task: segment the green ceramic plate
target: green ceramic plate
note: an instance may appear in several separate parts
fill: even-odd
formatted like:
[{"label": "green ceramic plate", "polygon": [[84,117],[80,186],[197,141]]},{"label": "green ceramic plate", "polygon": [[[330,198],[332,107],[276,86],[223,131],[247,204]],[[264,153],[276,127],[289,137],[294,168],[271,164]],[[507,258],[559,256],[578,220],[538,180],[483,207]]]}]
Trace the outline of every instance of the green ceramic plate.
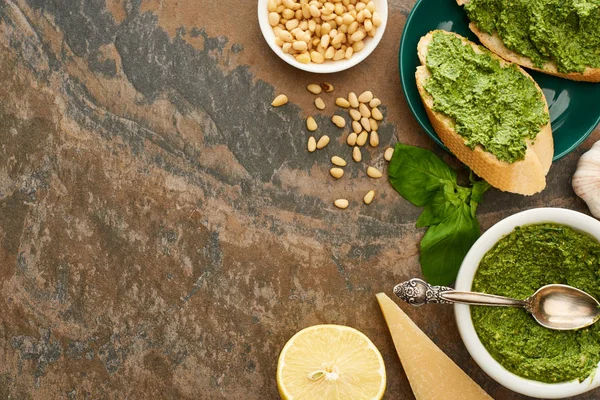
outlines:
[{"label": "green ceramic plate", "polygon": [[[402,36],[399,55],[399,68],[404,94],[413,113],[422,127],[432,139],[445,148],[431,125],[421,101],[414,78],[416,67],[420,64],[417,54],[417,45],[420,38],[431,30],[440,29],[456,32],[478,43],[476,37],[468,28],[469,21],[462,7],[458,6],[455,0],[418,0],[408,17]],[[600,83],[590,83],[570,81],[532,71],[528,71],[542,88],[548,102],[554,139],[554,160],[559,159],[573,150],[588,137],[600,120]]]}]

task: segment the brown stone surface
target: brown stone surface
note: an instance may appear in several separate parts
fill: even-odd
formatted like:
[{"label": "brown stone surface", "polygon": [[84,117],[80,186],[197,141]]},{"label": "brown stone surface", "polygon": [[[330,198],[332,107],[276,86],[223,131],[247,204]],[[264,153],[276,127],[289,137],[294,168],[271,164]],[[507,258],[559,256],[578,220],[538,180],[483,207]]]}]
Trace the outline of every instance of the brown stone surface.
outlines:
[{"label": "brown stone surface", "polygon": [[[129,0],[2,0],[0,10],[0,399],[138,399],[149,398],[256,399],[277,398],[275,371],[279,350],[295,331],[315,323],[350,324],[367,334],[383,352],[389,376],[386,399],[413,398],[373,295],[381,290],[390,293],[394,283],[419,275],[418,244],[424,231],[413,226],[420,211],[399,197],[384,179],[375,182],[364,176],[363,166],[351,162],[343,179],[334,182],[328,174],[330,155],[350,155],[336,128],[328,122],[335,94],[371,89],[383,100],[386,120],[379,129],[384,146],[397,140],[429,148],[450,160],[418,127],[401,93],[396,60],[399,38],[413,0],[392,0],[389,26],[379,47],[365,62],[346,72],[322,78],[294,70],[276,57],[263,41],[256,19],[256,1]],[[552,166],[546,191],[530,199],[489,190],[478,213],[484,229],[516,211],[541,206],[559,206],[587,212],[583,203],[574,195],[569,183],[579,155],[600,138],[598,129],[579,149]],[[497,399],[522,399],[487,377],[470,358],[460,340],[450,307],[430,307],[407,311],[440,347]],[[304,116],[317,114],[305,85],[321,78],[335,84],[336,92],[325,96],[328,108],[316,118],[334,139],[325,151],[307,154]],[[290,96],[290,105],[273,110],[268,103],[280,91]],[[371,206],[359,205],[363,194],[373,187],[379,192]],[[343,212],[332,207],[333,198],[351,198],[351,207]],[[367,160],[381,163],[382,148],[364,153]],[[591,399],[600,396],[597,390],[580,398]]]}]

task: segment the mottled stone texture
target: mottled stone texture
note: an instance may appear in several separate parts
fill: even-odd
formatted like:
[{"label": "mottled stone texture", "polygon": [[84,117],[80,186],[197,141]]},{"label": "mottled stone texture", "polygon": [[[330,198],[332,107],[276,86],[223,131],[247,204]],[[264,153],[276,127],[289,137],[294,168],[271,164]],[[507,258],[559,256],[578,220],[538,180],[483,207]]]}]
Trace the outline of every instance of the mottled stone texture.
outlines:
[{"label": "mottled stone texture", "polygon": [[[399,197],[385,180],[366,179],[363,164],[350,164],[343,180],[334,182],[328,175],[330,155],[350,156],[339,130],[327,121],[333,110],[334,95],[371,89],[383,100],[386,122],[379,128],[383,145],[399,141],[426,147],[451,160],[426,137],[411,116],[402,95],[395,61],[399,39],[412,0],[392,0],[390,22],[382,43],[369,59],[351,70],[324,78],[336,86],[334,94],[323,96],[329,108],[315,118],[334,139],[326,150],[308,155],[304,117],[317,112],[304,85],[323,78],[296,71],[279,60],[262,40],[256,19],[256,1],[134,0],[1,0],[0,13],[0,398],[18,399],[192,399],[277,399],[275,372],[278,353],[289,337],[300,328],[319,323],[349,324],[365,332],[382,351],[389,372],[387,399],[411,399],[412,395],[373,295],[381,290],[390,293],[394,283],[419,274],[418,243],[424,231],[413,226],[420,211]],[[600,137],[598,130],[579,149],[553,166],[546,191],[531,198],[489,191],[479,213],[484,228],[517,211],[538,206],[561,206],[586,212],[584,204],[574,196],[569,183],[579,155]],[[521,399],[488,378],[472,361],[461,342],[449,307],[427,307],[408,311],[429,336],[492,395],[499,399]],[[275,110],[269,104],[275,94],[285,92],[292,102]],[[351,199],[351,207],[344,212],[334,209],[331,200],[343,196]],[[379,193],[371,206],[360,205],[360,198],[372,187]],[[383,166],[381,149],[365,152],[366,161]],[[600,397],[598,391],[581,398]]]}]

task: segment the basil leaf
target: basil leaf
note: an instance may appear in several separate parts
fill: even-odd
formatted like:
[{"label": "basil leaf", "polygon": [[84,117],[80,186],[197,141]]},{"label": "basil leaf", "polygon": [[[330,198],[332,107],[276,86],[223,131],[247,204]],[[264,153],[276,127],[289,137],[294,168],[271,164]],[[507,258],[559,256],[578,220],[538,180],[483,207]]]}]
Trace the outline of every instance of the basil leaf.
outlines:
[{"label": "basil leaf", "polygon": [[391,185],[407,200],[417,206],[423,207],[429,203],[440,187],[448,181],[452,183],[456,182],[456,173],[443,161],[430,151],[421,148],[398,143],[396,145],[393,157],[388,166],[388,173]]},{"label": "basil leaf", "polygon": [[460,266],[467,252],[480,235],[480,228],[477,219],[472,217],[470,205],[463,203],[460,207],[456,207],[452,213],[442,222],[429,228],[421,242],[420,261],[424,277],[433,285],[450,285],[455,279]]},{"label": "basil leaf", "polygon": [[466,202],[471,194],[471,189],[458,186],[454,183],[447,181],[442,185],[442,189],[435,193],[428,204],[425,207],[416,224],[417,227],[424,227],[434,225],[444,221],[447,218],[459,207]]},{"label": "basil leaf", "polygon": [[472,188],[472,192],[470,202],[471,214],[473,218],[476,218],[476,212],[478,205],[483,199],[483,194],[492,186],[484,180],[472,181],[473,185]]}]

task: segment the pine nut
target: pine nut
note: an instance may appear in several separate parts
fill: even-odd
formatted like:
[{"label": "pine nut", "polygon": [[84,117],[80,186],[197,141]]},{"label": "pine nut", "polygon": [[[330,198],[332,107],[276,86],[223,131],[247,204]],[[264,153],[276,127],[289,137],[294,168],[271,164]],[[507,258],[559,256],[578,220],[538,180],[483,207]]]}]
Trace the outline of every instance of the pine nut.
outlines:
[{"label": "pine nut", "polygon": [[345,51],[340,49],[336,51],[334,55],[333,60],[336,61],[343,59],[345,56]]},{"label": "pine nut", "polygon": [[325,147],[330,141],[330,140],[329,136],[325,135],[318,140],[317,145],[316,144],[317,149],[321,149]]},{"label": "pine nut", "polygon": [[375,191],[373,190],[369,190],[371,191],[367,192],[363,199],[364,203],[368,205],[373,201],[375,195]]},{"label": "pine nut", "polygon": [[346,59],[350,59],[353,53],[353,49],[352,47],[348,47],[345,52],[345,57]]},{"label": "pine nut", "polygon": [[347,165],[347,162],[342,158],[338,156],[333,156],[331,159],[332,164],[333,164],[337,166],[343,167]]},{"label": "pine nut", "polygon": [[382,23],[382,21],[381,17],[377,11],[374,11],[372,14],[372,22],[374,27],[379,27]]},{"label": "pine nut", "polygon": [[288,97],[284,94],[280,94],[272,101],[271,105],[274,107],[278,107],[288,103]]},{"label": "pine nut", "polygon": [[358,97],[358,101],[362,103],[369,103],[373,98],[373,93],[370,91],[365,91]]},{"label": "pine nut", "polygon": [[329,47],[328,47],[325,53],[325,59],[328,60],[333,59],[335,52],[335,48],[331,46]]},{"label": "pine nut", "polygon": [[301,53],[303,54],[298,55],[295,57],[298,62],[306,64],[310,63],[311,59],[309,54],[307,53]]},{"label": "pine nut", "polygon": [[369,102],[369,106],[372,108],[375,108],[382,104],[381,103],[380,99],[376,98],[374,98]]},{"label": "pine nut", "polygon": [[315,139],[314,136],[310,136],[308,140],[308,151],[312,153],[313,152],[317,149],[316,148],[317,144]]},{"label": "pine nut", "polygon": [[317,109],[321,110],[325,109],[325,104],[323,100],[319,97],[317,97],[314,101],[314,103]]},{"label": "pine nut", "polygon": [[337,106],[344,108],[348,108],[350,106],[349,102],[345,99],[341,97],[338,97],[335,102]]},{"label": "pine nut", "polygon": [[347,138],[347,144],[350,146],[355,146],[357,138],[357,134],[353,132],[349,134]]},{"label": "pine nut", "polygon": [[371,31],[373,28],[373,24],[370,19],[368,19],[364,21],[364,27],[367,32]]},{"label": "pine nut", "polygon": [[384,157],[388,162],[391,161],[392,158],[394,153],[394,148],[390,147],[385,150]]},{"label": "pine nut", "polygon": [[358,108],[359,106],[359,104],[357,96],[354,92],[350,92],[348,96],[348,100],[349,102],[351,107]]},{"label": "pine nut", "polygon": [[280,15],[276,12],[270,12],[268,16],[269,24],[274,27],[278,25],[280,21]]},{"label": "pine nut", "polygon": [[370,132],[371,130],[370,122],[368,118],[363,117],[360,121],[361,123],[361,124],[366,131]]},{"label": "pine nut", "polygon": [[361,113],[357,110],[353,109],[350,109],[349,112],[349,114],[354,121],[359,121],[362,117]]},{"label": "pine nut", "polygon": [[366,35],[364,31],[359,30],[354,33],[350,37],[354,43],[355,42],[360,41],[364,39]]},{"label": "pine nut", "polygon": [[321,88],[327,93],[329,93],[333,91],[334,90],[334,86],[331,84],[326,82],[322,82],[324,83],[321,83]]},{"label": "pine nut", "polygon": [[377,132],[378,131],[373,130],[370,135],[369,142],[372,147],[377,147],[379,144],[379,136]]},{"label": "pine nut", "polygon": [[362,130],[362,125],[357,121],[352,121],[352,128],[354,133],[359,134]]},{"label": "pine nut", "polygon": [[313,51],[310,53],[310,57],[312,61],[313,62],[319,64],[324,62],[324,55],[321,55],[319,52]]},{"label": "pine nut", "polygon": [[357,146],[361,146],[361,147],[365,145],[368,139],[369,135],[365,130],[358,135],[356,143]]},{"label": "pine nut", "polygon": [[334,201],[334,205],[338,208],[342,209],[346,209],[349,205],[349,204],[348,200],[344,199],[338,199]]},{"label": "pine nut", "polygon": [[330,169],[330,173],[334,178],[338,179],[342,177],[344,173],[344,170],[341,168],[332,168]]},{"label": "pine nut", "polygon": [[377,179],[382,177],[382,173],[377,169],[371,166],[370,165],[367,169],[367,175],[372,178]]},{"label": "pine nut", "polygon": [[376,107],[371,110],[371,113],[374,119],[380,121],[383,119],[383,116],[381,112],[378,108],[377,109]]},{"label": "pine nut", "polygon": [[306,51],[308,46],[307,47],[307,43],[303,41],[295,41],[294,43],[293,41],[292,47],[294,50],[301,51]]},{"label": "pine nut", "polygon": [[322,90],[319,84],[310,84],[306,87],[308,91],[314,94],[320,94]]},{"label": "pine nut", "polygon": [[310,5],[309,10],[312,17],[317,18],[321,16],[321,13],[319,9],[313,4],[314,5]]},{"label": "pine nut", "polygon": [[360,103],[359,110],[362,117],[366,117],[367,118],[371,117],[371,112],[369,109],[364,103]]},{"label": "pine nut", "polygon": [[332,122],[338,127],[340,128],[344,128],[346,123],[345,119],[342,117],[338,115],[334,115],[332,118]]},{"label": "pine nut", "polygon": [[268,0],[267,3],[267,7],[270,12],[275,12],[277,8],[277,1],[275,0]]},{"label": "pine nut", "polygon": [[312,116],[311,116],[307,118],[306,123],[307,129],[310,131],[316,131],[318,127],[318,126],[316,122]]},{"label": "pine nut", "polygon": [[356,53],[364,49],[364,41],[361,40],[361,41],[354,42],[352,45],[352,47],[354,51],[354,53]]},{"label": "pine nut", "polygon": [[353,159],[355,162],[359,162],[362,160],[362,156],[361,152],[360,147],[356,146],[353,149],[353,153],[352,155]]},{"label": "pine nut", "polygon": [[378,125],[377,121],[372,118],[369,118],[369,120],[372,132],[373,131],[377,131],[378,129]]}]

